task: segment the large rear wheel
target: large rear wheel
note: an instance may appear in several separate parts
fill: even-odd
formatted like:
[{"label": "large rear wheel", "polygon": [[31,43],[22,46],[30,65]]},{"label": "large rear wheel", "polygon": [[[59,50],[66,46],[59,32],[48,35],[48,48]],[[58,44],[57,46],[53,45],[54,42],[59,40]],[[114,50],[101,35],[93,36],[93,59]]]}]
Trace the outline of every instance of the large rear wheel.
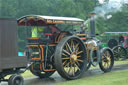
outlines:
[{"label": "large rear wheel", "polygon": [[55,58],[55,65],[56,69],[61,76],[66,79],[75,79],[81,77],[84,72],[86,69],[87,62],[87,58],[85,46],[81,40],[82,39],[77,38],[79,37],[73,36],[69,36],[64,38],[58,43],[57,47],[56,45]]}]

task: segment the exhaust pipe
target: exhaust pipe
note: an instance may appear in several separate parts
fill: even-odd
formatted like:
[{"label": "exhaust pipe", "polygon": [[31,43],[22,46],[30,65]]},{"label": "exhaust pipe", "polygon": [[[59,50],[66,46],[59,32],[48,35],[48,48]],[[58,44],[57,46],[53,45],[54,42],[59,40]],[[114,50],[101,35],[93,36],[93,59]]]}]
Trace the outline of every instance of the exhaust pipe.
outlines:
[{"label": "exhaust pipe", "polygon": [[95,27],[96,29],[95,24],[95,16],[96,14],[95,13],[91,13],[90,16],[91,17],[90,20],[90,37],[96,37],[96,36]]}]

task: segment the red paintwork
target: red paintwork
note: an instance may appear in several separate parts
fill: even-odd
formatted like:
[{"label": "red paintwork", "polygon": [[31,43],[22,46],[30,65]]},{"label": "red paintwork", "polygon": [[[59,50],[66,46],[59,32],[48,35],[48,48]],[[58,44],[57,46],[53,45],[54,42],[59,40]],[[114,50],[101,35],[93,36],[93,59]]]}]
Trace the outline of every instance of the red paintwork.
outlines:
[{"label": "red paintwork", "polygon": [[49,36],[53,36],[53,34],[51,33],[46,33],[43,35]]}]

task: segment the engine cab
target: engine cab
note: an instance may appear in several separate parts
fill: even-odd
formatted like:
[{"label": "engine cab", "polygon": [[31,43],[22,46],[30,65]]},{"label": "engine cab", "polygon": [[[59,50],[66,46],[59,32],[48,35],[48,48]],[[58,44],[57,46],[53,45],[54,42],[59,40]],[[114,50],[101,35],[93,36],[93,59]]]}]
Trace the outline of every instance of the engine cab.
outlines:
[{"label": "engine cab", "polygon": [[[56,25],[57,24],[67,24],[76,25],[80,25],[82,24],[84,20],[78,18],[64,17],[58,17],[48,16],[32,15],[29,15],[22,17],[18,19],[18,25],[21,26],[26,26],[37,27],[37,31],[39,28],[40,27],[43,31],[44,32],[40,32],[41,37],[31,37],[27,38],[27,41],[26,54],[31,62],[33,62],[35,63],[31,66],[30,71],[34,74],[38,76],[43,77],[40,75],[46,75],[48,71],[49,72],[51,73],[54,72],[56,70],[54,64],[54,55],[56,46],[63,37],[68,36],[73,34],[70,33],[65,31],[61,31]],[[79,35],[76,35],[81,37],[81,39],[85,39],[85,34],[81,35],[80,33]],[[44,72],[44,74],[40,73],[43,72]]]}]

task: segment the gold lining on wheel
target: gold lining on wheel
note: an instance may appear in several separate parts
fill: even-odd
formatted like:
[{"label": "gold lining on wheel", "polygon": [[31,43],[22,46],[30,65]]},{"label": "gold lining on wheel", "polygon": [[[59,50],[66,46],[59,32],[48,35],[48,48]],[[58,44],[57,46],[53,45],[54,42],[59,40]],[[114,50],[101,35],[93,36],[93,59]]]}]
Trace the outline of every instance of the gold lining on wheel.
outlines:
[{"label": "gold lining on wheel", "polygon": [[64,70],[70,75],[75,76],[75,74],[76,72],[82,70],[80,69],[81,63],[85,62],[80,58],[82,58],[81,54],[85,51],[80,50],[79,45],[81,44],[79,42],[75,43],[77,42],[74,42],[74,40],[70,40],[72,41],[66,43],[64,48],[63,49],[62,53],[63,57],[62,58]]},{"label": "gold lining on wheel", "polygon": [[109,52],[110,51],[106,51],[102,57],[102,61],[104,68],[109,68],[109,67],[111,63],[111,56]]}]

